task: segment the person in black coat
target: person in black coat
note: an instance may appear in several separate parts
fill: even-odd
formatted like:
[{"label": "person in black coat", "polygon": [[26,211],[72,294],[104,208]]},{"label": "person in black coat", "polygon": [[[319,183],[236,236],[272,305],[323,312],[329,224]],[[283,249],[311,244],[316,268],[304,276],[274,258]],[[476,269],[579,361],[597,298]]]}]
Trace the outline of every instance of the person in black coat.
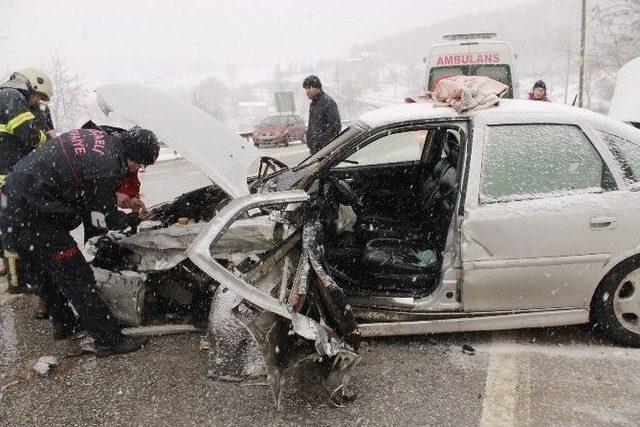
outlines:
[{"label": "person in black coat", "polygon": [[322,90],[322,84],[319,78],[313,74],[303,80],[303,87],[308,97],[311,101],[309,112],[309,118],[306,138],[311,154],[314,154],[325,146],[337,136],[341,129],[341,123],[339,111],[336,102]]},{"label": "person in black coat", "polygon": [[92,270],[69,232],[81,224],[82,218],[89,218],[92,226],[96,228],[122,230],[136,227],[140,220],[136,214],[127,214],[117,209],[116,190],[128,173],[155,162],[159,153],[159,144],[154,134],[149,130],[134,128],[118,138],[96,129],[78,129],[49,140],[42,146],[21,159],[6,178],[4,192],[0,201],[0,230],[5,249],[18,255],[20,269],[12,268],[23,276],[26,284],[35,287],[52,319],[55,339],[65,339],[76,330],[77,322],[94,338],[97,355],[104,356],[137,350],[144,344],[144,340],[125,337],[109,308],[95,291],[95,279]]}]

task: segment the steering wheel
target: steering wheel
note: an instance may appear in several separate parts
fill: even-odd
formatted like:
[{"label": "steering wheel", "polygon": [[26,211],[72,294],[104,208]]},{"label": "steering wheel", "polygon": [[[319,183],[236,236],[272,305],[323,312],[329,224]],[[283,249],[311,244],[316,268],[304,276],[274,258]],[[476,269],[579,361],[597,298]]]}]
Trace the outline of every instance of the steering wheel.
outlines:
[{"label": "steering wheel", "polygon": [[329,176],[328,179],[329,183],[333,186],[344,199],[344,202],[348,205],[352,206],[353,209],[361,208],[362,204],[358,195],[349,184],[345,180],[341,180],[334,176]]}]

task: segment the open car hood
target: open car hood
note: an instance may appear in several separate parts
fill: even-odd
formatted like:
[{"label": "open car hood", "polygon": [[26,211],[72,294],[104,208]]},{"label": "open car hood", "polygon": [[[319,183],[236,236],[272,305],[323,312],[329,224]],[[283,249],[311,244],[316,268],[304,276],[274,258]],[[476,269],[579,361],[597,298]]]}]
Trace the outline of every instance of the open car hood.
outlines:
[{"label": "open car hood", "polygon": [[179,152],[190,162],[233,198],[249,194],[247,177],[251,164],[261,156],[252,144],[233,132],[222,122],[191,105],[157,89],[134,84],[112,84],[96,88],[99,105],[105,114],[114,113],[127,119],[144,128],[150,129],[163,141]]}]

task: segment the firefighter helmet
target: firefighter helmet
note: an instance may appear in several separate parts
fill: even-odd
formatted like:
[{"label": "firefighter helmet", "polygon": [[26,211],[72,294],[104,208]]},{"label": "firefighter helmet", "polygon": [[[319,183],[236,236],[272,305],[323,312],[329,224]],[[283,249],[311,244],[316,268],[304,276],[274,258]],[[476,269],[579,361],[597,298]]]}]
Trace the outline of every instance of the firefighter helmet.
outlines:
[{"label": "firefighter helmet", "polygon": [[33,68],[28,68],[26,69],[18,70],[16,74],[20,74],[26,78],[28,85],[28,89],[33,92],[39,93],[45,97],[45,101],[49,101],[53,94],[53,86],[51,80],[46,73],[39,69]]}]

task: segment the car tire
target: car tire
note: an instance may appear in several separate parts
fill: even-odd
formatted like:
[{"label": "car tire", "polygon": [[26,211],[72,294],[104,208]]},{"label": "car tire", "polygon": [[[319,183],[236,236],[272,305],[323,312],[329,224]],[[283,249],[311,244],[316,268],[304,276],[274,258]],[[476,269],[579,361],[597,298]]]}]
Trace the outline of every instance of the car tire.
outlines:
[{"label": "car tire", "polygon": [[640,258],[634,258],[621,263],[604,278],[596,290],[592,299],[591,308],[591,320],[593,329],[601,335],[618,344],[625,346],[640,347]]}]

